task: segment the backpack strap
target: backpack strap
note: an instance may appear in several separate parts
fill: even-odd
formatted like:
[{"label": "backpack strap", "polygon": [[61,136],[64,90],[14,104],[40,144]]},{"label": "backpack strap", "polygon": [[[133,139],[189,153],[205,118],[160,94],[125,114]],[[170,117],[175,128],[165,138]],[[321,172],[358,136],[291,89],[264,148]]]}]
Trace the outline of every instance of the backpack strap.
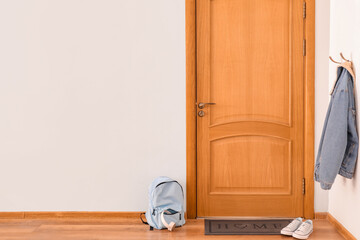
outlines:
[{"label": "backpack strap", "polygon": [[[145,215],[145,212],[141,213],[140,214],[140,220],[141,220],[143,224],[149,225],[147,221],[143,220],[142,215],[146,216]],[[153,229],[153,228],[151,225],[150,228],[151,232]]]},{"label": "backpack strap", "polygon": [[143,213],[140,213],[140,220],[141,220],[143,224],[145,224],[149,225],[147,221],[143,220],[142,215],[146,216],[145,215],[145,212],[141,212]]},{"label": "backpack strap", "polygon": [[165,220],[164,215],[164,213],[166,210],[162,212],[161,213],[161,220],[163,224],[169,231],[173,231],[175,227],[175,222],[171,222],[169,225]]}]

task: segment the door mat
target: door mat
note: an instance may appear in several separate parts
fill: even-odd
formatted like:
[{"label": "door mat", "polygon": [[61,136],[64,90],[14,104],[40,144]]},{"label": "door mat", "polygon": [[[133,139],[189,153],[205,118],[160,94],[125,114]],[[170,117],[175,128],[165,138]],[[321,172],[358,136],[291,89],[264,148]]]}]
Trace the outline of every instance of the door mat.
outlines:
[{"label": "door mat", "polygon": [[232,220],[208,219],[205,219],[205,235],[280,235],[281,229],[288,225],[293,219],[263,219],[245,220],[241,219],[237,220],[236,219]]}]

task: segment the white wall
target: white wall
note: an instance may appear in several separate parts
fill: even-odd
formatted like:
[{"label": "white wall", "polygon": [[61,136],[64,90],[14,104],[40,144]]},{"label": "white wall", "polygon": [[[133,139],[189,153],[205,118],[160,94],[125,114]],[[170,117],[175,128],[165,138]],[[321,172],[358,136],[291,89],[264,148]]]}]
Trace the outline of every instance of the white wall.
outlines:
[{"label": "white wall", "polygon": [[0,0],[0,139],[0,211],[120,211],[145,210],[147,206],[147,187],[157,175],[167,175],[179,180],[185,188],[186,177],[185,166],[185,10],[184,0],[132,0],[126,1],[110,0]]},{"label": "white wall", "polygon": [[[336,0],[331,0],[330,47],[330,53],[335,59],[340,60],[339,53],[342,52],[347,57],[352,59],[354,64],[355,74],[360,71],[360,34],[359,30],[360,22],[360,1],[356,0],[344,0],[340,1]],[[360,165],[358,162],[355,172],[355,177],[351,180],[347,179],[338,175],[334,184],[329,193],[329,212],[340,222],[358,239],[360,239],[360,223],[359,219],[360,213]],[[330,62],[330,80],[336,79],[336,65]],[[357,87],[356,91],[358,96],[360,95],[359,81],[356,81]],[[357,96],[357,112],[360,108],[359,99]],[[329,81],[329,85],[333,83],[333,81]]]},{"label": "white wall", "polygon": [[[65,211],[69,210],[107,211],[145,210],[147,186],[154,177],[165,174],[177,179],[185,186],[185,29],[184,0],[121,0],[0,0],[0,162],[2,170],[0,177],[0,211]],[[328,82],[329,0],[316,0],[316,150],[319,141],[328,100],[327,88]],[[327,192],[315,188],[315,211],[328,211]]]},{"label": "white wall", "polygon": [[[330,23],[330,2],[327,0],[316,0],[315,29],[316,29],[315,38],[315,154],[316,156],[320,140],[324,121],[327,109],[329,97],[328,87],[329,73],[329,67],[328,63],[329,49]],[[315,182],[315,212],[328,212],[328,192],[321,189],[319,184]]]}]

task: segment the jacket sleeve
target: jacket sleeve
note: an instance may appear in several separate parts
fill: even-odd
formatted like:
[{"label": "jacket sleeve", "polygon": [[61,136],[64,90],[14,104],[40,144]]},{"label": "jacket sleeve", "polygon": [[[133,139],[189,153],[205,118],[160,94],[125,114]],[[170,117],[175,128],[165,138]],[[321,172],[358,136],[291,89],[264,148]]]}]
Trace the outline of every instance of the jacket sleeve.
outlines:
[{"label": "jacket sleeve", "polygon": [[324,137],[321,155],[319,160],[320,164],[319,169],[319,178],[321,185],[322,189],[330,189],[332,185],[341,166],[342,162],[345,152],[347,144],[348,115],[349,97],[348,88],[343,89],[339,88],[332,96],[332,105],[328,120]]}]

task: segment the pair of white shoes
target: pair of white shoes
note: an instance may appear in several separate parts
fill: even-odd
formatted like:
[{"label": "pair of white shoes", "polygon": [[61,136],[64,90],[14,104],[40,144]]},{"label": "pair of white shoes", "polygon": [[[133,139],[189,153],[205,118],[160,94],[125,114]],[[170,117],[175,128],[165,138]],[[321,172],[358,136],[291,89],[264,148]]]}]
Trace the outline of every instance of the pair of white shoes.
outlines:
[{"label": "pair of white shoes", "polygon": [[303,220],[300,216],[299,218],[294,219],[291,223],[281,230],[281,234],[294,237],[294,238],[301,239],[307,239],[313,231],[313,222],[310,220],[306,220],[304,223]]}]

